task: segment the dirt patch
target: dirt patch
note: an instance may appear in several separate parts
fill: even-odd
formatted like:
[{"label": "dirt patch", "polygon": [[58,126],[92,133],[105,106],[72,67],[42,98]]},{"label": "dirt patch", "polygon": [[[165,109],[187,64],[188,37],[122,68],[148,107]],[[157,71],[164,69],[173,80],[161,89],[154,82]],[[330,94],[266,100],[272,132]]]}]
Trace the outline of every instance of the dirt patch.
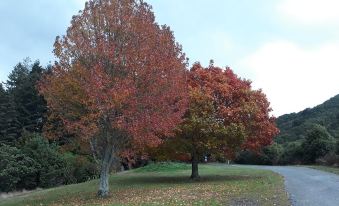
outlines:
[{"label": "dirt patch", "polygon": [[238,198],[236,199],[232,199],[230,202],[230,206],[259,206],[259,204],[258,200],[249,199],[245,198]]},{"label": "dirt patch", "polygon": [[6,193],[0,193],[0,200],[2,200],[18,196],[23,196],[29,194],[33,192],[43,190],[39,188],[38,189],[32,190],[25,190],[12,192]]}]

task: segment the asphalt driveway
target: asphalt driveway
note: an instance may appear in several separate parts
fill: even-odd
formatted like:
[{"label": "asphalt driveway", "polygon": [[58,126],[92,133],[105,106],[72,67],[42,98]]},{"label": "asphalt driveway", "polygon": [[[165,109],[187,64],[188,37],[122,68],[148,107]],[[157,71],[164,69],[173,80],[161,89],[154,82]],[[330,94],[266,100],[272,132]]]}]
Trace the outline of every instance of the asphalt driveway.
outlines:
[{"label": "asphalt driveway", "polygon": [[289,194],[293,206],[339,206],[339,175],[334,174],[321,171],[304,167],[288,166],[239,166],[242,167],[252,167],[260,169],[267,169],[275,172],[280,174],[280,175],[284,176],[286,189]]}]

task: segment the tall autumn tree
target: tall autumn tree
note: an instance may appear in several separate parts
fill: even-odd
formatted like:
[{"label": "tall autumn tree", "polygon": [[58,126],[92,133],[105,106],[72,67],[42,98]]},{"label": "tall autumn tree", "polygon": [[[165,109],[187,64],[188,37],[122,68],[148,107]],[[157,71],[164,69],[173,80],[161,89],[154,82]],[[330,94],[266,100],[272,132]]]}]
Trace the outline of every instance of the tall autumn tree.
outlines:
[{"label": "tall autumn tree", "polygon": [[208,68],[204,68],[198,63],[193,65],[189,73],[188,81],[189,87],[189,107],[187,111],[183,122],[179,127],[177,136],[169,145],[176,145],[177,150],[191,154],[192,162],[192,171],[191,178],[195,179],[199,178],[198,167],[199,160],[206,154],[223,155],[231,159],[236,152],[242,149],[247,149],[256,150],[272,143],[272,138],[279,132],[275,125],[275,118],[269,115],[271,109],[264,93],[260,90],[252,90],[250,81],[239,78],[230,68],[223,69],[216,67],[211,64]]},{"label": "tall autumn tree", "polygon": [[98,195],[104,197],[108,195],[109,188],[108,181],[109,170],[113,162],[118,160],[119,154],[127,150],[143,152],[143,148],[156,146],[162,142],[159,136],[170,136],[173,130],[180,121],[185,110],[187,92],[185,74],[186,60],[180,45],[176,43],[172,32],[168,26],[159,26],[155,21],[151,6],[141,0],[91,0],[86,3],[84,10],[73,18],[66,34],[62,37],[57,37],[54,46],[54,52],[58,60],[52,70],[41,83],[40,90],[48,102],[49,109],[60,117],[68,130],[73,132],[89,143],[101,159],[101,171]]}]

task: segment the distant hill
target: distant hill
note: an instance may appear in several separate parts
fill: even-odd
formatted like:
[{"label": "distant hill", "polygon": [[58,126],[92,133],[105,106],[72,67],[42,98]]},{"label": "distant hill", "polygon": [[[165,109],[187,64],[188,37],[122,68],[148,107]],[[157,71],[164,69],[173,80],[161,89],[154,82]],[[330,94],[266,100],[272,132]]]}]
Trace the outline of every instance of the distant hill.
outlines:
[{"label": "distant hill", "polygon": [[332,136],[339,139],[339,95],[335,96],[322,104],[317,106],[313,108],[308,108],[298,113],[293,113],[280,116],[277,120],[277,125],[280,130],[280,134],[275,140],[276,142],[281,144],[294,141],[300,140],[304,138],[310,125],[315,124],[319,124],[325,127]]}]

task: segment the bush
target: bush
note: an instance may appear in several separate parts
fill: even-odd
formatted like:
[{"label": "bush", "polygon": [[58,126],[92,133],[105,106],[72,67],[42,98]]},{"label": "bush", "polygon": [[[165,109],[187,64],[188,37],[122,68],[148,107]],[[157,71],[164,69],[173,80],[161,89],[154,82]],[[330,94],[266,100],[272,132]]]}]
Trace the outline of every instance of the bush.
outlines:
[{"label": "bush", "polygon": [[336,150],[335,148],[336,151],[335,152],[338,156],[339,154],[339,139],[337,139],[336,146]]},{"label": "bush", "polygon": [[63,153],[63,158],[67,164],[65,170],[66,184],[70,184],[84,182],[94,178],[98,177],[99,172],[97,164],[89,157],[87,156],[82,156],[71,153],[65,153],[64,155]]},{"label": "bush", "polygon": [[25,154],[19,149],[15,147],[11,147],[6,145],[1,145],[0,148],[0,192],[9,192],[14,190],[25,189],[33,189],[38,186],[36,181],[38,172],[39,164],[33,159]]},{"label": "bush", "polygon": [[276,143],[274,143],[271,145],[263,148],[262,151],[257,153],[252,151],[243,151],[239,153],[236,157],[235,162],[240,164],[244,164],[265,165],[274,165],[278,164],[281,156],[283,152],[283,150],[282,146]]},{"label": "bush", "polygon": [[52,144],[49,144],[49,142],[41,136],[37,134],[25,134],[23,138],[23,142],[22,151],[24,153],[31,158],[35,160],[38,164],[38,178],[37,182],[39,187],[51,187],[61,185],[65,183],[66,181],[65,173],[66,163],[62,157],[62,155],[58,153],[56,145]]},{"label": "bush", "polygon": [[303,152],[303,158],[306,164],[307,163],[314,163],[316,159],[320,158],[324,156],[335,149],[335,140],[327,131],[323,126],[319,125],[314,125],[313,127],[308,133],[305,140],[304,140],[302,144]]},{"label": "bush", "polygon": [[272,145],[268,146],[263,149],[263,159],[265,159],[265,163],[266,162],[271,165],[277,165],[279,162],[284,150],[282,146],[280,144],[274,143]]},{"label": "bush", "polygon": [[51,144],[39,134],[24,133],[19,144],[20,148],[8,146],[9,145],[0,145],[0,192],[7,192],[24,189],[34,189],[38,187],[46,188],[60,185],[84,182],[97,177],[99,172],[96,163],[92,160],[91,156],[85,155],[77,155],[70,153],[61,154],[58,152],[58,148],[55,144]]},{"label": "bush", "polygon": [[257,153],[252,151],[245,150],[247,151],[242,151],[237,154],[235,159],[234,162],[238,164],[244,164],[261,165],[266,165],[270,164],[266,157],[261,153]]},{"label": "bush", "polygon": [[339,166],[339,155],[337,155],[332,152],[329,153],[325,155],[325,156],[318,159],[316,161],[317,164],[328,166]]},{"label": "bush", "polygon": [[303,151],[300,141],[297,141],[293,142],[287,143],[283,145],[283,151],[279,161],[279,164],[298,164],[302,163]]}]

